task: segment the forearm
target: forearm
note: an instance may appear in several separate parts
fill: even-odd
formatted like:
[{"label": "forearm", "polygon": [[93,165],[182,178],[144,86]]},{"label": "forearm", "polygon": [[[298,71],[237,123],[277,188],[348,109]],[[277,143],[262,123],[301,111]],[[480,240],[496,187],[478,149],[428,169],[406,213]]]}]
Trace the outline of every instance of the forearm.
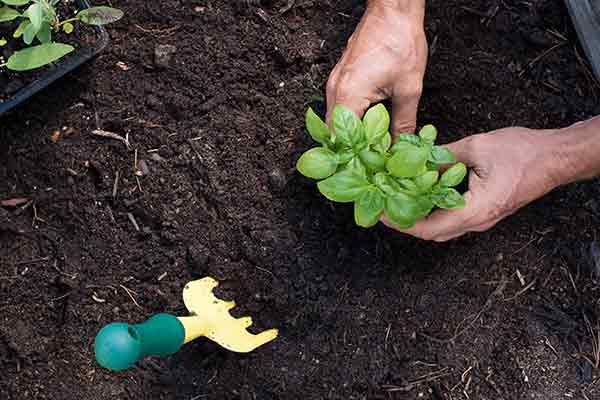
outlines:
[{"label": "forearm", "polygon": [[600,116],[588,120],[559,130],[550,135],[547,144],[552,154],[549,167],[553,172],[557,185],[563,185],[578,181],[590,179],[600,175]]},{"label": "forearm", "polygon": [[376,9],[391,10],[397,12],[405,13],[414,15],[417,19],[418,18],[424,19],[425,9],[425,0],[369,0],[367,7],[372,9]]}]

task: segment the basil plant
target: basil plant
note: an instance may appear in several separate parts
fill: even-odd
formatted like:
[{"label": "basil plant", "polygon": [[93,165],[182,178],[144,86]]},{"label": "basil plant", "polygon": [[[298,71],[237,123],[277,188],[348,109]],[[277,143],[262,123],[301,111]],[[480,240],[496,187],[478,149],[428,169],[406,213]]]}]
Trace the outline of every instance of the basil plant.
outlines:
[{"label": "basil plant", "polygon": [[[446,148],[435,145],[438,130],[432,125],[425,126],[416,134],[400,134],[394,145],[389,131],[390,117],[383,103],[369,109],[362,120],[352,110],[340,105],[335,106],[332,116],[332,130],[310,107],[306,114],[306,126],[310,135],[320,145],[305,152],[297,161],[296,168],[302,175],[318,181],[317,186],[321,194],[331,201],[342,203],[354,203],[354,218],[358,226],[369,228],[377,224],[382,213],[401,229],[411,228],[419,220],[429,215],[434,208],[450,209],[464,207],[464,198],[454,187],[461,183],[467,174],[466,165],[457,162],[455,156]],[[440,174],[441,166],[450,167]]]}]

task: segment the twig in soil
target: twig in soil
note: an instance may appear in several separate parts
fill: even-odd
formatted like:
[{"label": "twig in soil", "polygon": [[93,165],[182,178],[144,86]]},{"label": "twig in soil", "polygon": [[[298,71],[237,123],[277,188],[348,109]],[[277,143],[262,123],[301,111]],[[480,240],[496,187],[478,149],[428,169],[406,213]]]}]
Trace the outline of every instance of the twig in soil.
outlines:
[{"label": "twig in soil", "polygon": [[123,285],[121,283],[119,286],[125,291],[133,302],[137,307],[142,308],[137,302],[133,296],[132,293],[135,294],[137,294]]},{"label": "twig in soil", "polygon": [[137,184],[140,193],[144,193],[143,192],[139,178],[140,175],[138,161],[138,150],[136,147],[134,155],[134,174]]},{"label": "twig in soil", "polygon": [[541,53],[541,54],[528,63],[526,67],[519,73],[519,77],[523,77],[532,67],[550,54],[557,49],[567,44],[567,42],[562,42],[555,45]]},{"label": "twig in soil", "polygon": [[588,65],[581,55],[579,53],[576,46],[574,46],[574,52],[577,60],[582,67],[585,76],[588,81],[592,86],[596,86],[599,90],[600,88],[600,82],[596,76],[590,69]]},{"label": "twig in soil", "polygon": [[559,355],[558,353],[547,337],[545,337],[544,344],[549,347],[556,356],[558,359]]},{"label": "twig in soil", "polygon": [[140,229],[140,228],[132,213],[128,213],[130,212],[126,213],[127,216],[133,225],[137,232],[138,231],[139,233]]},{"label": "twig in soil", "polygon": [[532,280],[528,285],[519,291],[513,296],[509,298],[504,300],[506,302],[512,301],[514,300],[523,294],[534,286],[537,281],[537,277],[536,279]]},{"label": "twig in soil", "polygon": [[384,344],[384,348],[387,349],[387,345],[388,339],[389,338],[392,326],[392,325],[390,322],[386,331],[385,339]]},{"label": "twig in soil", "polygon": [[119,178],[119,170],[117,170],[115,174],[115,176],[112,193],[112,197],[115,198],[116,198],[118,190]]},{"label": "twig in soil", "polygon": [[[460,336],[473,326],[474,324],[491,305],[495,297],[499,297],[503,292],[507,285],[507,281],[503,280],[493,292],[489,296],[485,303],[481,309],[474,317],[468,317],[459,323],[455,329],[455,334],[451,337],[447,339],[442,339],[433,337],[429,335],[422,333],[418,334],[432,341],[443,344],[452,343]],[[467,325],[461,329],[461,326],[470,318],[472,318]]]},{"label": "twig in soil", "polygon": [[142,32],[151,34],[155,36],[168,36],[173,34],[180,26],[178,25],[173,27],[162,29],[150,29],[144,28],[138,24],[134,24],[134,26],[142,31]]},{"label": "twig in soil", "polygon": [[92,134],[99,136],[117,140],[123,142],[126,146],[127,149],[130,150],[129,134],[128,134],[124,137],[112,132],[106,131],[100,129],[92,130]]},{"label": "twig in soil", "polygon": [[31,264],[42,262],[50,260],[50,257],[40,257],[42,258],[37,258],[29,260],[17,262],[15,265],[15,266]]},{"label": "twig in soil", "polygon": [[266,273],[267,273],[272,276],[273,280],[274,279],[276,278],[274,274],[270,271],[266,269],[256,265],[254,265],[255,268]]},{"label": "twig in soil", "polygon": [[448,367],[444,367],[438,371],[427,374],[408,382],[405,386],[383,385],[382,388],[388,392],[407,392],[413,390],[417,386],[424,383],[431,382],[446,376],[451,375],[451,372],[446,372],[448,369]]}]

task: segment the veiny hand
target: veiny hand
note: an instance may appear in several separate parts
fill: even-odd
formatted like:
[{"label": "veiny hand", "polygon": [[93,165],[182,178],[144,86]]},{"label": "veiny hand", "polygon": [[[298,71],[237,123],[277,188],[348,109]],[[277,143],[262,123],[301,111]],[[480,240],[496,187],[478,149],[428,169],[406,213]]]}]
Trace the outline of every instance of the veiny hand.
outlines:
[{"label": "veiny hand", "polygon": [[[547,139],[553,133],[549,131],[539,131],[522,128],[508,128],[485,134],[471,136],[447,146],[455,155],[471,169],[469,177],[469,190],[465,194],[466,207],[459,209],[434,211],[428,218],[418,221],[413,228],[400,231],[422,239],[443,242],[460,236],[468,232],[481,232],[489,229],[502,219],[514,213],[520,208],[550,191],[560,184],[552,173],[558,161],[554,156],[554,151]],[[383,223],[393,228],[393,224],[382,218]]]},{"label": "veiny hand", "polygon": [[393,6],[403,2],[377,1],[370,1],[362,19],[349,41],[346,49],[338,63],[330,75],[327,85],[328,121],[335,104],[341,104],[350,108],[361,117],[370,104],[392,98],[392,113],[391,124],[392,134],[415,131],[418,104],[421,96],[428,52],[423,23],[424,13],[424,2],[420,0],[409,0],[408,5],[403,7]]}]

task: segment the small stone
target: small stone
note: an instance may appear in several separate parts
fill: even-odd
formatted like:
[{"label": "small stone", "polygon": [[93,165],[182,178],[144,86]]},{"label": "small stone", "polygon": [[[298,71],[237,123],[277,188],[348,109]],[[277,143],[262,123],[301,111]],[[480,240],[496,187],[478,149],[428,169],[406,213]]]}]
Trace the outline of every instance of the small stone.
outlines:
[{"label": "small stone", "polygon": [[172,45],[164,45],[160,44],[156,45],[154,53],[155,59],[155,65],[162,68],[166,68],[169,67],[173,54],[177,53],[177,48]]},{"label": "small stone", "polygon": [[278,192],[283,190],[287,184],[288,179],[283,170],[279,168],[272,170],[268,175],[268,182],[270,186],[273,190]]}]

